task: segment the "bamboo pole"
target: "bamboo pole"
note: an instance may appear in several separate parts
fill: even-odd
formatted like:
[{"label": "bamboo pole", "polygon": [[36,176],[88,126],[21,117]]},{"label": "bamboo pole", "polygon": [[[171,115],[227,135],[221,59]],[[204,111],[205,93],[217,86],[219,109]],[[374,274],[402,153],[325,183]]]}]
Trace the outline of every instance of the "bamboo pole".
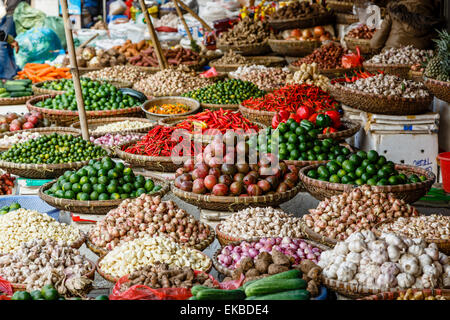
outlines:
[{"label": "bamboo pole", "polygon": [[152,22],[149,15],[146,4],[145,4],[144,0],[139,0],[141,8],[146,20],[147,26],[149,31],[153,46],[155,50],[159,64],[161,70],[167,69],[168,65],[166,59],[162,51],[161,46]]},{"label": "bamboo pole", "polygon": [[66,38],[68,50],[70,61],[70,66],[75,93],[82,134],[83,139],[89,141],[89,133],[87,123],[86,115],[79,76],[79,72],[77,63],[76,56],[73,39],[72,30],[72,25],[70,21],[68,11],[67,4],[67,0],[61,0],[60,2],[63,16],[65,31]]},{"label": "bamboo pole", "polygon": [[207,31],[211,32],[214,30],[200,17],[190,8],[181,0],[177,0],[178,4],[189,13],[202,24],[203,28],[205,28]]},{"label": "bamboo pole", "polygon": [[185,29],[189,39],[192,44],[194,41],[194,40],[187,24],[184,18],[183,13],[182,13],[177,0],[173,0],[175,7],[175,8],[180,19]]},{"label": "bamboo pole", "polygon": [[78,47],[83,48],[86,46],[97,37],[100,35],[97,32],[96,34],[92,36],[84,42]]}]

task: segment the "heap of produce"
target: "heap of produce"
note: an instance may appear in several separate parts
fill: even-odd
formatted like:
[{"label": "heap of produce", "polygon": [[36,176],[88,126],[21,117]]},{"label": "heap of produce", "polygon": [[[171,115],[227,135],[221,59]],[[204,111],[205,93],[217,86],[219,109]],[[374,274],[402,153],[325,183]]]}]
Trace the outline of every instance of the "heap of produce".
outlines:
[{"label": "heap of produce", "polygon": [[347,52],[342,46],[333,42],[323,45],[319,48],[315,49],[312,53],[307,56],[299,59],[291,64],[298,67],[304,63],[311,64],[315,62],[320,70],[335,69],[344,68],[342,63],[342,59]]},{"label": "heap of produce", "polygon": [[22,244],[13,252],[8,253],[0,257],[0,276],[12,283],[25,284],[28,291],[39,290],[46,285],[53,285],[56,289],[41,292],[45,299],[47,295],[55,296],[59,293],[65,295],[78,295],[91,287],[92,281],[85,276],[95,267],[85,257],[80,254],[79,250],[72,248],[63,241],[57,241],[50,239],[45,240],[41,239],[34,239]]},{"label": "heap of produce", "polygon": [[446,216],[433,214],[429,216],[421,216],[405,218],[401,217],[391,222],[384,223],[379,226],[379,231],[386,233],[394,233],[398,235],[410,238],[437,239],[450,239],[450,217]]},{"label": "heap of produce", "polygon": [[368,230],[372,229],[376,224],[389,219],[404,217],[411,217],[419,215],[416,209],[403,201],[395,198],[393,194],[378,192],[366,185],[359,188],[354,189],[350,192],[337,195],[320,202],[316,209],[311,209],[308,214],[304,215],[302,218],[308,228],[323,236],[341,241],[347,239],[351,234],[365,229]]},{"label": "heap of produce", "polygon": [[11,211],[14,211],[20,209],[21,207],[19,203],[14,202],[9,205],[1,207],[0,210],[0,215],[3,215]]},{"label": "heap of produce", "polygon": [[411,65],[426,62],[428,58],[433,56],[433,50],[424,50],[418,49],[411,45],[405,47],[399,48],[390,48],[385,50],[379,54],[375,55],[371,59],[367,60],[367,63],[380,64],[404,64]]},{"label": "heap of produce", "polygon": [[96,146],[80,137],[75,137],[69,134],[62,135],[57,133],[53,133],[49,135],[44,135],[38,138],[21,143],[12,145],[9,149],[0,155],[0,160],[18,163],[47,164],[55,164],[82,161],[99,158],[106,155],[106,151],[99,146]]},{"label": "heap of produce", "polygon": [[326,77],[320,74],[318,68],[317,63],[313,62],[315,63],[309,64],[304,63],[300,66],[300,70],[297,70],[294,74],[290,74],[287,76],[286,83],[287,85],[296,84],[304,84],[316,86],[323,90],[323,91],[327,91],[329,82],[330,80]]},{"label": "heap of produce", "polygon": [[218,225],[218,230],[228,236],[242,239],[246,239],[260,237],[280,237],[301,238],[303,235],[300,223],[301,219],[291,214],[286,213],[279,209],[275,209],[271,207],[255,208],[248,208],[234,213],[229,216]]},{"label": "heap of produce", "polygon": [[[190,49],[186,49],[180,46],[176,48],[172,49],[162,49],[164,55],[168,64],[173,66],[186,65],[188,66],[198,64],[200,60],[200,55],[196,52]],[[128,59],[129,63],[136,66],[151,67],[159,67],[159,63],[157,57],[156,52],[153,47],[149,47],[148,49],[142,50],[137,54]]]},{"label": "heap of produce", "polygon": [[224,53],[224,55],[220,58],[214,61],[215,63],[228,65],[229,64],[237,64],[244,65],[249,63],[249,61],[243,56],[237,53],[230,49],[229,51]]},{"label": "heap of produce", "polygon": [[369,28],[366,24],[362,24],[357,27],[349,31],[346,36],[350,38],[363,39],[370,40],[373,36],[376,30],[375,28]]},{"label": "heap of produce", "polygon": [[[101,68],[118,65],[122,65],[126,64],[126,56],[114,48],[112,48],[106,51],[102,49],[98,48],[88,47],[83,48],[79,47],[76,51],[76,56],[78,67],[87,68]],[[66,56],[62,64],[65,66],[70,66],[70,60],[68,56]]]},{"label": "heap of produce", "polygon": [[216,131],[225,134],[227,130],[238,130],[242,129],[246,132],[249,130],[259,131],[259,127],[248,120],[238,111],[220,109],[218,110],[212,111],[208,109],[200,113],[190,116],[186,119],[175,125],[175,128],[179,129],[183,129],[189,132],[198,132],[200,127],[202,133],[210,130],[208,134],[214,134],[210,131]]},{"label": "heap of produce", "polygon": [[331,40],[332,36],[331,33],[322,26],[317,26],[313,28],[295,29],[282,31],[279,35],[283,39],[289,40],[308,41],[322,41]]},{"label": "heap of produce", "polygon": [[450,81],[450,52],[449,48],[450,44],[450,35],[445,31],[438,31],[439,37],[433,41],[436,43],[436,53],[433,58],[428,61],[424,74],[427,77],[438,80],[443,81]]},{"label": "heap of produce", "polygon": [[173,13],[169,13],[160,17],[160,19],[154,19],[153,21],[154,27],[159,30],[156,31],[159,31],[163,29],[159,29],[157,28],[167,27],[175,29],[177,29],[179,24],[181,23],[180,19],[177,14]]},{"label": "heap of produce", "polygon": [[161,186],[156,185],[152,179],[146,179],[141,175],[135,176],[131,168],[125,167],[123,163],[112,161],[108,156],[99,161],[91,160],[88,165],[76,171],[67,171],[61,176],[57,180],[50,189],[46,190],[45,193],[54,197],[68,199],[85,201],[126,199],[137,197],[145,193],[150,193],[159,191]]},{"label": "heap of produce", "polygon": [[80,240],[83,235],[76,227],[60,223],[46,214],[43,214],[36,211],[20,208],[16,210],[11,211],[1,216],[0,221],[0,252],[2,254],[17,250],[23,243],[36,239],[51,239],[65,242],[71,244]]},{"label": "heap of produce", "polygon": [[182,268],[170,266],[166,263],[161,263],[157,262],[153,265],[147,265],[133,272],[127,277],[128,281],[124,282],[120,287],[120,291],[124,292],[134,285],[143,285],[154,289],[165,288],[191,288],[194,286],[199,285],[210,288],[216,288],[217,286],[209,276],[205,273],[199,273],[195,274],[194,269],[187,267]]},{"label": "heap of produce", "polygon": [[413,292],[412,288],[405,291],[407,292],[400,292],[398,298],[397,296],[396,300],[448,300],[447,298],[441,295],[425,294],[423,291],[419,291]]},{"label": "heap of produce", "polygon": [[240,66],[236,71],[228,73],[231,77],[245,81],[251,82],[258,86],[259,90],[272,90],[284,86],[286,82],[287,76],[290,74],[288,68],[267,67],[260,65],[251,65],[249,66]]},{"label": "heap of produce", "polygon": [[430,288],[443,288],[450,285],[450,266],[448,257],[439,251],[435,243],[428,244],[422,239],[418,238],[414,239],[402,238],[390,233],[382,235],[378,238],[372,231],[365,230],[354,233],[344,241],[337,243],[333,250],[322,251],[318,265],[323,268],[323,275],[328,278],[385,291],[399,288],[404,289],[415,288],[419,289]]},{"label": "heap of produce", "polygon": [[193,98],[202,103],[219,104],[238,104],[247,99],[263,97],[265,92],[261,90],[254,84],[248,81],[238,80],[234,79],[224,81],[220,81],[206,87],[191,91],[182,94],[181,96]]},{"label": "heap of produce", "polygon": [[196,250],[181,245],[168,238],[160,236],[152,237],[148,236],[125,242],[121,245],[116,247],[102,258],[98,265],[102,271],[115,277],[122,277],[148,265],[153,265],[158,262],[167,264],[171,267],[187,267],[201,271],[205,271],[209,268],[211,261],[207,256]]},{"label": "heap of produce", "polygon": [[150,235],[164,235],[176,242],[191,247],[197,245],[208,238],[210,231],[209,227],[203,223],[196,220],[183,209],[179,209],[173,201],[162,201],[159,196],[153,197],[149,195],[143,195],[133,200],[128,199],[122,202],[119,207],[110,211],[103,220],[99,221],[89,232],[90,240],[97,246],[107,250],[111,250],[125,242]]},{"label": "heap of produce", "polygon": [[93,130],[92,129],[92,133],[100,133],[115,132],[128,130],[145,128],[149,126],[148,122],[139,121],[125,120],[121,121],[104,124],[97,127]]},{"label": "heap of produce", "polygon": [[232,28],[225,32],[221,33],[218,40],[218,44],[230,45],[240,46],[238,45],[246,45],[265,43],[271,34],[269,26],[266,22],[259,20],[255,21],[251,18],[247,16],[234,25]]},{"label": "heap of produce", "polygon": [[151,113],[159,114],[164,115],[176,115],[185,113],[190,111],[190,107],[182,103],[166,103],[158,105],[154,105],[148,108],[147,111]]},{"label": "heap of produce", "polygon": [[26,113],[23,115],[8,112],[6,115],[0,115],[0,133],[11,131],[16,131],[20,130],[31,129],[41,127],[48,127],[52,125],[48,119],[44,119],[43,115],[39,112],[33,110],[31,113]]},{"label": "heap of produce", "polygon": [[[40,290],[39,288],[30,292],[26,291],[15,291],[13,295],[10,300],[45,300],[49,301],[58,300],[66,300],[66,298],[57,291],[54,286],[49,284],[44,286]],[[108,296],[104,295],[98,295],[95,299],[91,298],[85,298],[83,299],[79,296],[68,298],[68,300],[109,300]]]},{"label": "heap of produce", "polygon": [[16,178],[8,173],[5,173],[0,176],[0,195],[11,195],[14,187],[14,182]]},{"label": "heap of produce", "polygon": [[237,155],[244,151],[247,157],[249,149],[245,142],[238,142],[235,148],[227,148],[223,142],[214,141],[206,146],[203,152],[201,161],[186,161],[183,168],[178,169],[174,183],[175,187],[184,191],[202,194],[220,196],[259,196],[276,192],[277,193],[285,192],[295,187],[298,182],[298,174],[297,169],[293,166],[288,167],[284,162],[280,162],[278,167],[270,169],[265,158],[264,163],[260,160],[260,164],[248,164],[248,159],[243,163],[236,164]]},{"label": "heap of produce", "polygon": [[90,141],[96,145],[103,145],[107,147],[112,147],[120,145],[137,139],[141,137],[141,135],[139,134],[129,134],[125,135],[117,134],[110,134],[108,133],[104,135],[97,138],[92,137],[91,135],[90,140]]},{"label": "heap of produce", "polygon": [[200,88],[213,84],[213,82],[210,78],[199,77],[194,74],[188,73],[178,69],[165,69],[140,80],[133,85],[133,89],[143,92],[146,96],[157,96],[180,95],[188,91]]},{"label": "heap of produce", "polygon": [[149,41],[144,40],[138,41],[140,42],[134,43],[129,39],[125,41],[125,43],[119,46],[114,47],[115,50],[122,54],[128,59],[139,54],[140,51],[145,50],[152,47]]},{"label": "heap of produce", "polygon": [[[73,89],[73,83],[72,79],[60,79],[54,81],[44,82],[41,86],[41,88],[46,89],[60,91],[69,91],[67,90]],[[84,78],[80,78],[86,80],[84,81],[89,81],[89,79]]]},{"label": "heap of produce", "polygon": [[95,80],[100,80],[105,79],[117,81],[127,81],[133,83],[142,79],[149,75],[145,72],[141,71],[137,68],[131,66],[125,65],[119,65],[115,66],[104,68],[100,70],[92,71],[83,75],[84,77],[89,78]]},{"label": "heap of produce", "polygon": [[325,7],[318,3],[312,3],[305,1],[294,1],[286,5],[281,7],[272,15],[270,17],[271,20],[299,19],[314,16],[322,15],[328,12]]},{"label": "heap of produce", "polygon": [[353,154],[346,160],[337,159],[329,162],[325,165],[321,165],[316,169],[309,170],[306,174],[309,178],[336,183],[362,185],[364,184],[382,186],[387,185],[396,185],[426,181],[426,176],[422,175],[419,178],[415,173],[408,176],[395,170],[395,165],[392,161],[388,161],[384,156],[380,155],[374,150],[370,150],[369,152],[359,151],[355,154]]},{"label": "heap of produce", "polygon": [[33,92],[31,87],[32,81],[28,79],[22,80],[7,80],[4,82],[0,79],[0,98],[14,98],[28,96],[32,96]]},{"label": "heap of produce", "polygon": [[2,138],[0,140],[0,147],[2,147],[6,148],[14,144],[21,143],[25,142],[30,140],[39,138],[42,135],[38,132],[33,132],[23,131],[25,132],[20,132],[10,135],[6,135]]},{"label": "heap of produce", "polygon": [[54,80],[61,79],[70,79],[72,76],[69,68],[63,67],[59,68],[46,64],[31,63],[27,63],[22,70],[17,73],[17,79],[27,79],[32,80],[32,83],[36,83],[44,81]]},{"label": "heap of produce", "polygon": [[345,83],[346,87],[366,93],[371,93],[386,96],[390,96],[408,98],[427,98],[430,94],[423,83],[404,79],[394,75],[384,74],[379,74],[371,77],[359,79],[351,83]]}]

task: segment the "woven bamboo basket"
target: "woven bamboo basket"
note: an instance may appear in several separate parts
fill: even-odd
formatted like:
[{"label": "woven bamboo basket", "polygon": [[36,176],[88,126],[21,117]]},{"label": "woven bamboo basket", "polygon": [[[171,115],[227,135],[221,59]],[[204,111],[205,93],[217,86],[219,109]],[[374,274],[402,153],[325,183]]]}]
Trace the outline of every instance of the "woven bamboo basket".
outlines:
[{"label": "woven bamboo basket", "polygon": [[[250,56],[245,58],[247,58],[249,62],[247,64],[250,64],[263,65],[267,67],[273,67],[282,66],[285,64],[285,60],[283,57],[271,56]],[[236,71],[240,66],[247,65],[245,64],[220,64],[215,61],[209,63],[210,66],[215,68],[217,72],[226,73]]]},{"label": "woven bamboo basket", "polygon": [[341,24],[348,25],[353,24],[359,22],[359,19],[357,15],[355,15],[347,13],[337,13],[335,14],[336,24]]},{"label": "woven bamboo basket", "polygon": [[[39,128],[27,129],[10,132],[5,132],[1,134],[0,135],[0,139],[2,139],[7,136],[12,136],[16,134],[21,133],[29,132],[31,133],[36,132],[42,135],[45,135],[54,133],[67,134],[71,134],[75,136],[77,136],[81,135],[81,133],[78,129],[65,127],[41,127]],[[8,146],[0,146],[0,152],[3,151],[7,150],[12,146],[10,145]]]},{"label": "woven bamboo basket", "polygon": [[[225,245],[221,245],[223,246],[218,249],[217,249],[212,258],[213,264],[215,269],[219,272],[226,276],[232,276],[233,270],[224,266],[218,261],[218,257],[223,249]],[[320,244],[313,241],[302,239],[309,244],[322,250],[323,251],[329,250],[330,248],[326,246]],[[250,243],[258,241],[260,238],[253,238],[249,239],[244,239],[236,241],[232,241],[226,244],[226,245],[230,244],[231,245],[239,245],[242,241],[246,241]],[[268,238],[272,238],[271,237],[267,237]]]},{"label": "woven bamboo basket", "polygon": [[301,229],[304,234],[305,232],[306,238],[329,247],[332,248],[337,244],[337,240],[321,235],[315,232],[307,226],[306,227],[306,223],[302,220],[301,221]]},{"label": "woven bamboo basket", "polygon": [[419,71],[416,71],[410,70],[408,75],[408,79],[417,82],[424,82],[423,72]]},{"label": "woven bamboo basket", "polygon": [[289,19],[278,19],[276,20],[272,19],[268,20],[271,27],[276,30],[283,30],[301,28],[299,29],[309,28],[320,25],[327,25],[335,23],[335,16],[331,13],[327,13],[321,15],[306,17],[297,18]]},{"label": "woven bamboo basket", "polygon": [[[45,81],[39,82],[32,85],[32,89],[35,95],[61,94],[65,93],[67,91],[61,90],[55,90],[43,88],[43,84],[57,81],[59,80],[47,80]],[[105,83],[105,82],[109,83],[118,88],[131,88],[132,84],[131,82],[122,80],[106,79],[95,79],[89,78],[89,79],[100,82]]]},{"label": "woven bamboo basket", "polygon": [[[407,290],[400,290],[398,291],[394,291],[384,292],[373,295],[368,296],[358,299],[359,300],[397,300],[397,299],[400,295],[401,294],[405,294]],[[418,292],[422,292],[425,298],[426,297],[440,295],[446,298],[446,300],[450,300],[450,289],[412,289],[413,294],[414,293]]]},{"label": "woven bamboo basket", "polygon": [[78,69],[80,76],[92,71],[97,71],[102,69],[104,67],[78,67]]},{"label": "woven bamboo basket", "polygon": [[[79,121],[78,111],[60,110],[48,109],[35,106],[34,104],[38,102],[46,99],[55,97],[57,95],[41,95],[43,96],[38,96],[26,101],[26,106],[29,111],[35,110],[43,114],[45,118],[49,119],[51,122],[55,122],[61,126],[67,126],[75,122]],[[116,110],[86,111],[86,116],[88,120],[91,119],[112,117],[123,116],[132,117],[136,116],[138,117],[142,116],[142,111],[140,106]]]},{"label": "woven bamboo basket", "polygon": [[[426,237],[425,241],[428,243],[434,243],[438,246],[439,250],[440,251],[449,256],[450,252],[450,239],[427,239]],[[392,219],[388,219],[390,220],[385,220],[375,225],[372,230],[377,236],[380,236],[382,232],[380,229],[381,225],[395,221]],[[398,233],[398,235],[406,237],[407,236],[400,233]]]},{"label": "woven bamboo basket", "polygon": [[337,13],[351,13],[353,10],[354,1],[338,1],[328,0],[326,3],[328,7]]},{"label": "woven bamboo basket", "polygon": [[377,53],[381,50],[373,49],[370,46],[370,39],[359,39],[347,36],[343,38],[347,46],[347,48],[353,51],[356,51],[356,47],[359,47],[361,54],[368,54],[366,55],[375,54]]},{"label": "woven bamboo basket", "polygon": [[[162,70],[161,69],[159,66],[155,67],[143,66],[139,66],[131,64],[128,64],[128,66],[131,66],[143,72],[150,73],[148,74],[153,74],[158,72]],[[190,64],[180,64],[180,65],[188,67],[190,69],[194,69],[194,70],[200,67],[201,65],[200,61],[197,61],[197,62]],[[176,67],[173,65],[169,65],[169,67]]]},{"label": "woven bamboo basket", "polygon": [[411,65],[407,64],[378,64],[366,62],[363,62],[363,67],[368,71],[373,73],[377,73],[378,71],[382,71],[387,74],[395,75],[405,79],[408,79],[409,75],[409,72],[411,68]]},{"label": "woven bamboo basket", "polygon": [[[347,73],[351,73],[357,70],[359,70],[359,68],[337,68],[335,69],[319,69],[319,73],[331,79],[340,77],[346,74]],[[296,66],[291,63],[288,67],[292,72],[295,72],[300,70],[300,66]]]},{"label": "woven bamboo basket", "polygon": [[[97,215],[107,214],[111,210],[117,207],[124,199],[110,200],[84,201],[78,200],[74,200],[58,198],[45,194],[44,191],[49,189],[57,181],[54,180],[45,184],[39,188],[38,194],[41,199],[50,205],[58,209],[75,213],[88,214],[99,214]],[[157,195],[164,196],[169,190],[169,184],[163,179],[153,176],[149,177],[158,185],[161,185],[162,187],[159,191],[150,194],[155,196]]]},{"label": "woven bamboo basket", "polygon": [[[217,48],[221,50],[223,52],[227,52],[230,50],[232,50],[244,56],[257,56],[266,54],[270,52],[270,47],[268,41],[263,41],[265,42],[254,44],[232,45],[220,43],[220,41],[217,45]],[[218,71],[220,70],[215,69]]]},{"label": "woven bamboo basket", "polygon": [[202,103],[200,104],[203,109],[216,110],[222,109],[227,110],[236,110],[240,107],[239,106],[238,104],[216,104],[206,103]]},{"label": "woven bamboo basket", "polygon": [[450,103],[450,82],[446,82],[428,78],[424,77],[426,87],[439,99],[444,101],[448,103]]},{"label": "woven bamboo basket", "polygon": [[32,95],[28,96],[21,97],[5,98],[0,98],[0,106],[5,105],[18,105],[25,104],[29,99],[33,97]]},{"label": "woven bamboo basket", "polygon": [[[130,166],[135,167],[143,168],[150,171],[167,172],[175,172],[178,168],[182,167],[184,162],[188,157],[163,157],[165,156],[153,157],[149,156],[132,154],[124,151],[121,149],[136,143],[138,140],[134,140],[119,146],[114,149],[115,154],[121,159],[127,162]],[[179,164],[175,163],[174,161],[178,162]]]},{"label": "woven bamboo basket", "polygon": [[[97,137],[102,136],[108,133],[111,134],[122,134],[122,135],[138,133],[146,133],[150,128],[154,126],[154,122],[151,121],[144,118],[124,117],[113,117],[115,118],[92,119],[87,121],[89,132],[91,137]],[[138,121],[144,123],[145,127],[137,129],[127,129],[119,131],[99,132],[92,132],[98,127],[106,124],[118,122],[127,121]],[[80,122],[76,122],[71,125],[72,129],[73,128],[80,130]]]},{"label": "woven bamboo basket", "polygon": [[317,48],[321,46],[322,42],[320,41],[309,41],[291,40],[287,40],[269,39],[269,44],[272,51],[278,54],[285,56],[300,57],[305,56],[313,52]]},{"label": "woven bamboo basket", "polygon": [[[198,112],[200,108],[200,103],[196,100],[191,98],[175,96],[166,96],[162,97],[154,98],[145,102],[141,107],[147,118],[147,119],[154,120],[158,121],[169,117],[178,116],[183,116],[192,114]],[[167,104],[174,104],[177,103],[181,103],[189,107],[190,109],[189,111],[184,113],[175,115],[171,114],[160,114],[152,113],[147,111],[148,108],[156,105]]]},{"label": "woven bamboo basket", "polygon": [[[99,274],[101,276],[105,279],[111,282],[116,283],[120,278],[120,277],[109,274],[103,271],[100,266],[102,260],[103,260],[105,256],[101,256],[97,262],[96,269],[96,270]],[[204,270],[199,270],[209,274],[210,270],[211,271],[213,264],[211,258],[210,258],[205,254],[202,252],[198,250],[195,251],[197,251],[209,260],[209,264],[207,268]],[[160,261],[163,262],[164,264],[164,261]]]},{"label": "woven bamboo basket", "polygon": [[[393,193],[396,198],[404,200],[407,203],[412,203],[423,197],[428,192],[437,177],[431,172],[421,168],[413,166],[396,164],[394,168],[401,173],[423,175],[428,179],[426,181],[422,182],[398,185],[378,186],[373,186],[377,192]],[[332,183],[310,178],[305,174],[312,169],[317,169],[318,165],[313,165],[300,169],[299,176],[305,187],[308,192],[317,199],[321,200],[350,191],[357,186],[348,184]]]},{"label": "woven bamboo basket", "polygon": [[220,196],[197,194],[191,192],[187,192],[177,188],[172,184],[171,189],[173,194],[184,201],[200,208],[218,211],[224,211],[235,212],[248,207],[277,206],[280,204],[288,201],[295,197],[302,187],[301,182],[293,188],[285,192],[260,196],[246,197],[224,196]]},{"label": "woven bamboo basket", "polygon": [[431,94],[427,97],[423,98],[406,98],[394,96],[386,96],[379,94],[367,93],[357,90],[349,88],[339,84],[329,84],[328,89],[329,93],[338,101],[350,107],[371,113],[394,115],[413,115],[427,112],[432,102],[433,98]]}]

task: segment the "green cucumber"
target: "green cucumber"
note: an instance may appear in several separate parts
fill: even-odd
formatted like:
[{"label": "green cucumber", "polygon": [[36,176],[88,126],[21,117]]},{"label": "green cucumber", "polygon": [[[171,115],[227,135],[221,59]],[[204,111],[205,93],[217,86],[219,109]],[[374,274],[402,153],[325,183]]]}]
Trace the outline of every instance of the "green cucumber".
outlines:
[{"label": "green cucumber", "polygon": [[253,299],[246,298],[252,300],[309,300],[310,298],[310,293],[306,290],[299,289],[297,290],[289,290],[271,294],[254,296],[249,297]]},{"label": "green cucumber", "polygon": [[287,271],[276,274],[260,279],[251,281],[250,283],[246,283],[244,286],[248,287],[249,284],[257,282],[260,283],[265,283],[263,282],[279,279],[296,279],[301,277],[302,276],[302,272],[301,271],[296,269],[292,269],[292,270]]},{"label": "green cucumber", "polygon": [[0,98],[6,98],[10,97],[10,93],[8,92],[4,92],[0,94]]},{"label": "green cucumber", "polygon": [[12,92],[16,92],[25,91],[28,89],[24,86],[20,85],[10,85],[6,84],[5,87],[7,91]]},{"label": "green cucumber", "polygon": [[301,289],[305,289],[307,285],[306,281],[302,279],[276,279],[268,280],[264,279],[264,283],[259,281],[251,284],[245,289],[245,293],[247,297],[257,295],[261,295],[274,293],[289,290]]},{"label": "green cucumber", "polygon": [[195,296],[202,290],[209,289],[211,289],[211,287],[199,285],[196,285],[191,288],[191,293],[194,297]]},{"label": "green cucumber", "polygon": [[7,92],[5,88],[0,87],[0,93],[2,93]]},{"label": "green cucumber", "polygon": [[32,94],[32,92],[28,91],[14,91],[10,93],[11,98],[12,97],[16,97],[31,96]]},{"label": "green cucumber", "polygon": [[187,299],[189,300],[196,300],[198,299],[194,296],[193,296],[189,298]]},{"label": "green cucumber", "polygon": [[20,79],[16,80],[10,80],[8,81],[12,84],[20,84],[26,86],[28,86],[32,84],[32,81],[28,79]]},{"label": "green cucumber", "polygon": [[197,300],[243,300],[245,299],[245,295],[244,291],[237,289],[233,290],[211,289],[204,289],[199,292],[196,296]]}]

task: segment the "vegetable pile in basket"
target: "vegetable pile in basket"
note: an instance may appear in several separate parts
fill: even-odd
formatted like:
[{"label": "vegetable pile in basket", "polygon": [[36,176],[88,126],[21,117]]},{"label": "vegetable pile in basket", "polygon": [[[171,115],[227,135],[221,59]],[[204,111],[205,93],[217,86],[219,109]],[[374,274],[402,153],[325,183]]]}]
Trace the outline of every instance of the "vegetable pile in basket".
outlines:
[{"label": "vegetable pile in basket", "polygon": [[363,39],[364,39],[368,40],[372,38],[376,30],[375,28],[369,28],[366,24],[362,24],[357,27],[349,31],[346,36],[350,38]]},{"label": "vegetable pile in basket", "polygon": [[7,80],[4,82],[0,79],[0,98],[15,98],[27,96],[32,96],[33,92],[31,86],[31,80],[25,79],[23,80]]},{"label": "vegetable pile in basket", "polygon": [[429,216],[421,216],[405,218],[406,217],[401,217],[393,221],[381,224],[378,229],[382,232],[388,232],[411,238],[440,239],[446,240],[450,239],[450,217],[448,216],[434,214]]},{"label": "vegetable pile in basket", "polygon": [[314,16],[316,16],[327,13],[327,9],[322,5],[318,3],[311,3],[304,1],[294,1],[296,2],[291,2],[287,5],[280,7],[274,14],[270,16],[270,19],[275,20],[281,20],[299,18],[304,18]]},{"label": "vegetable pile in basket", "polygon": [[[166,58],[169,65],[177,66],[180,65],[191,65],[196,64],[200,61],[200,57],[198,53],[190,49],[186,49],[182,47],[179,47],[175,49],[163,49],[163,54]],[[155,52],[152,46],[146,49],[141,51],[134,56],[129,58],[128,61],[131,64],[136,66],[151,67],[158,67],[159,63]]]},{"label": "vegetable pile in basket", "polygon": [[159,114],[164,115],[173,115],[182,114],[190,111],[190,107],[182,103],[166,103],[158,105],[154,105],[148,108],[147,111],[151,113]]},{"label": "vegetable pile in basket", "polygon": [[6,132],[10,131],[10,132],[27,129],[31,129],[41,127],[49,127],[52,125],[48,119],[45,119],[41,113],[33,110],[31,113],[26,113],[22,115],[15,113],[11,113],[9,112],[4,115],[0,116],[0,133]]},{"label": "vegetable pile in basket", "polygon": [[379,54],[375,55],[369,60],[367,60],[367,63],[380,64],[406,64],[411,65],[419,63],[423,63],[433,56],[433,50],[424,50],[418,49],[411,45],[399,48],[390,48],[385,50]]},{"label": "vegetable pile in basket", "polygon": [[35,83],[50,80],[64,79],[68,79],[72,78],[69,68],[62,67],[60,68],[46,64],[28,63],[24,66],[23,70],[18,72],[18,79],[28,79]]},{"label": "vegetable pile in basket", "polygon": [[[0,176],[0,195],[11,195],[13,191],[15,178],[8,173],[5,173]],[[2,214],[1,212],[0,210],[0,214]]]},{"label": "vegetable pile in basket", "polygon": [[264,90],[272,90],[284,86],[287,78],[290,73],[287,68],[268,67],[261,65],[252,65],[248,66],[240,66],[236,71],[230,72],[230,76],[244,81],[248,81],[253,83],[258,86],[259,89]]},{"label": "vegetable pile in basket", "polygon": [[268,39],[271,34],[268,23],[264,21],[255,21],[249,17],[245,17],[235,24],[232,28],[225,32],[221,33],[221,34],[218,40],[218,44],[235,45],[247,45],[263,43]]}]

